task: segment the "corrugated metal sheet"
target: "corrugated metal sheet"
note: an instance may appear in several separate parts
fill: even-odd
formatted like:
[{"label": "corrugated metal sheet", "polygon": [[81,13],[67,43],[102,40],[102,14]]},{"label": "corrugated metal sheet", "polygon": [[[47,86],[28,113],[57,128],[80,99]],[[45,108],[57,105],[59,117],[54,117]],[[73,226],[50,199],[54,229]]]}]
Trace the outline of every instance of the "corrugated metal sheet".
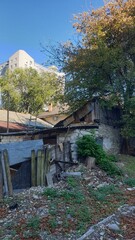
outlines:
[{"label": "corrugated metal sheet", "polygon": [[15,142],[13,143],[0,144],[0,151],[7,149],[9,157],[9,160],[10,166],[23,162],[27,160],[31,157],[31,150],[35,150],[37,151],[39,149],[43,149],[43,141],[41,140],[30,140],[28,141]]},{"label": "corrugated metal sheet", "polygon": [[[21,113],[10,111],[9,112],[9,123],[13,123],[24,126],[31,127],[46,128],[50,128],[53,126],[47,122],[35,117],[30,114]],[[7,122],[7,110],[0,110],[0,122]]]},{"label": "corrugated metal sheet", "polygon": [[[16,123],[9,123],[9,129],[12,130],[18,130],[23,131],[28,129],[26,127]],[[0,128],[3,129],[7,129],[7,122],[1,121],[0,122]]]}]

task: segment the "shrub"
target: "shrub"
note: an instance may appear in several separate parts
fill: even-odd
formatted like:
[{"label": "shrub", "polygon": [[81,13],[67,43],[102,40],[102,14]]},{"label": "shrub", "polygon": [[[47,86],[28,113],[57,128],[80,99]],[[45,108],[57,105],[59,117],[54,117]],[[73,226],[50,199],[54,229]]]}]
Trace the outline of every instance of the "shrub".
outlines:
[{"label": "shrub", "polygon": [[121,171],[115,164],[113,161],[114,161],[114,157],[107,155],[107,154],[103,149],[101,146],[102,145],[97,144],[95,140],[92,136],[88,135],[84,135],[84,136],[78,139],[76,143],[77,145],[78,156],[82,158],[84,160],[87,156],[95,157],[96,161],[96,164],[100,166],[99,167],[107,172],[108,174],[113,175],[121,175],[122,172]]}]

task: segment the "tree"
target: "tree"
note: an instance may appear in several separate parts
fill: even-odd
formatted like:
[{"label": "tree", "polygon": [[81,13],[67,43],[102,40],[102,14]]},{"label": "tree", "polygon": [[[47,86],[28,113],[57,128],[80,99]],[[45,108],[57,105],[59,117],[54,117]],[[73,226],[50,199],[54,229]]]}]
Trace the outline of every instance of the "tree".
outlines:
[{"label": "tree", "polygon": [[[133,110],[135,99],[135,1],[131,0],[126,1],[122,0],[117,0],[108,2],[104,7],[94,11],[80,14],[77,18],[77,21],[74,25],[78,31],[82,34],[82,45],[78,52],[69,62],[75,65],[79,64],[80,57],[82,65],[78,65],[80,68],[76,70],[75,80],[79,72],[83,73],[84,88],[89,91],[88,95],[90,96],[96,95],[105,100],[105,102],[111,106],[118,104],[123,111],[122,125],[123,123],[122,134],[127,137],[135,135],[135,122],[132,120],[135,119],[135,113]],[[71,82],[71,86],[74,82],[74,78]]]},{"label": "tree", "polygon": [[[72,111],[84,104],[84,102],[93,98],[93,96],[98,96],[100,100],[104,101],[104,103],[110,106],[118,106],[123,110],[122,123],[122,135],[127,136],[135,135],[135,122],[130,120],[135,117],[133,109],[135,98],[135,0],[114,0],[112,1],[107,1],[104,7],[92,11],[82,13],[76,16],[74,26],[80,38],[80,40],[76,46],[71,42],[61,45],[61,52],[59,49],[55,50],[55,56],[59,52],[58,60],[62,61],[62,69],[65,71],[67,78],[65,96],[65,100],[70,106]],[[129,132],[129,122],[131,124]]]},{"label": "tree", "polygon": [[[31,68],[27,69],[19,69],[19,68],[11,72],[12,71],[7,71],[5,75],[0,79],[0,83],[2,88],[2,93],[4,106],[2,107],[6,108],[9,107],[9,110],[21,112],[26,112],[34,114],[39,112],[39,111],[43,110],[44,104],[47,104],[51,102],[54,103],[55,101],[56,95],[60,97],[61,93],[61,87],[57,74],[53,71],[44,72],[40,75],[36,70]],[[9,101],[10,98],[10,103]]]}]

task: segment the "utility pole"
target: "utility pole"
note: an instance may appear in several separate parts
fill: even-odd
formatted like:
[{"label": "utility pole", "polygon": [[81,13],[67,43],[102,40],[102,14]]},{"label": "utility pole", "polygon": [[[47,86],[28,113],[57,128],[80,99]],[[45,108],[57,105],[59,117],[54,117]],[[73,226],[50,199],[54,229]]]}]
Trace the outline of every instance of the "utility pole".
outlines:
[{"label": "utility pole", "polygon": [[9,105],[10,101],[9,92],[8,94],[7,98],[8,96],[7,109],[7,134],[9,131]]},{"label": "utility pole", "polygon": [[1,86],[0,89],[0,109],[2,109],[2,95]]}]

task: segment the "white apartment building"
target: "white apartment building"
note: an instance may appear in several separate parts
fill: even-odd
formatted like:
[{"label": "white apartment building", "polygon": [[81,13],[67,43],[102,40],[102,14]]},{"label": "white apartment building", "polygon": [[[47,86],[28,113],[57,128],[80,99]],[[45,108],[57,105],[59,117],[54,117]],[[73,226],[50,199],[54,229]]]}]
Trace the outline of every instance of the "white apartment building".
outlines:
[{"label": "white apartment building", "polygon": [[4,75],[7,69],[13,71],[17,68],[30,68],[30,67],[34,69],[39,73],[46,72],[52,72],[56,73],[59,78],[63,79],[64,82],[65,77],[64,73],[60,73],[56,67],[55,66],[49,67],[48,68],[41,65],[35,62],[35,60],[27,53],[23,50],[19,50],[16,52],[11,56],[9,58],[7,61],[1,64],[0,65],[0,76]]}]

